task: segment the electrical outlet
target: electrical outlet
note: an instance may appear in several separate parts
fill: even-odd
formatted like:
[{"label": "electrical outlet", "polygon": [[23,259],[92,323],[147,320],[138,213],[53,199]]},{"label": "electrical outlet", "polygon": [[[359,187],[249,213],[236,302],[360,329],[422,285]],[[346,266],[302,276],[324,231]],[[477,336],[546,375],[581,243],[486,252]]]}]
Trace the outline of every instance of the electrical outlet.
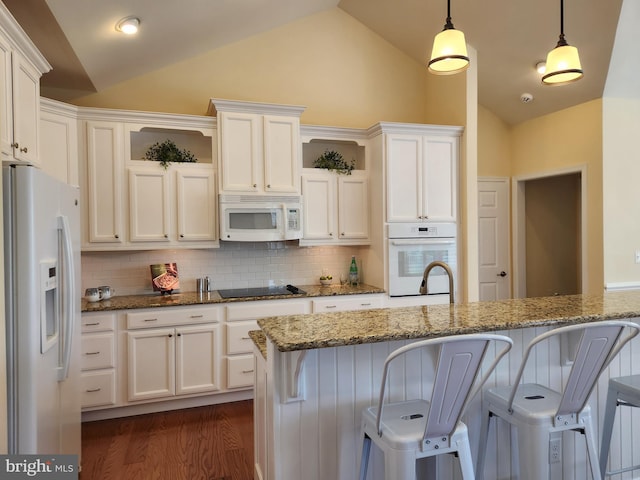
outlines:
[{"label": "electrical outlet", "polygon": [[550,463],[557,463],[561,462],[561,458],[562,454],[561,450],[562,448],[561,444],[562,438],[551,438],[549,445],[549,459]]}]

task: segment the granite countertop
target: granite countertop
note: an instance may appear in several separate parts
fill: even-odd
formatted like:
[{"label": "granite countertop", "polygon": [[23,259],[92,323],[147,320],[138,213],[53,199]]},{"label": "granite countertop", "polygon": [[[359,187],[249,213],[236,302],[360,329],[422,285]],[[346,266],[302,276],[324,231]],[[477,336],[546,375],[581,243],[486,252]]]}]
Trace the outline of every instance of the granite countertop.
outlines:
[{"label": "granite countertop", "polygon": [[371,343],[395,340],[424,338],[460,334],[496,331],[536,326],[564,325],[604,320],[640,317],[640,290],[633,291],[605,293],[598,295],[578,295],[545,297],[450,305],[435,305],[400,308],[388,308],[342,312],[271,317],[258,320],[258,324],[278,350],[282,352]]},{"label": "granite countertop", "polygon": [[159,293],[138,295],[114,296],[109,299],[91,303],[82,298],[81,312],[92,312],[118,310],[163,307],[236,302],[314,297],[327,296],[385,293],[383,289],[376,287],[362,284],[354,287],[337,285],[324,286],[318,285],[296,285],[307,293],[299,294],[252,297],[223,299],[216,291],[202,293],[190,292],[163,295]]},{"label": "granite countertop", "polygon": [[253,330],[248,332],[249,336],[253,342],[259,350],[263,358],[266,359],[267,355],[266,336],[262,330]]}]

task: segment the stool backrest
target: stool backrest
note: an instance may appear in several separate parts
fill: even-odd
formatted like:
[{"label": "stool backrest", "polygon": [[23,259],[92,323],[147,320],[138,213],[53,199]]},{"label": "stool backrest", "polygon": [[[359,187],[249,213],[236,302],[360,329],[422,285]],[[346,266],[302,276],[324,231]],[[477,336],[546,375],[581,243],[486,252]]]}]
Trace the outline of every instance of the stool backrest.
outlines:
[{"label": "stool backrest", "polygon": [[[540,342],[554,336],[574,332],[580,333],[580,338],[573,364],[563,390],[561,400],[555,417],[577,414],[584,408],[601,374],[626,343],[640,332],[640,328],[637,324],[627,321],[601,321],[553,329],[533,339],[527,347],[521,366],[514,382],[508,407],[511,409],[514,398],[523,373],[526,362],[533,348]],[[622,338],[622,332],[628,328],[628,333]]]},{"label": "stool backrest", "polygon": [[[438,353],[430,402],[423,439],[446,436],[450,435],[455,429],[469,401],[486,381],[499,361],[511,348],[513,341],[509,338],[501,335],[483,334],[471,334],[438,338],[416,342],[397,349],[388,356],[384,365],[377,417],[377,432],[381,434],[381,421],[385,397],[389,366],[392,361],[416,349],[428,347],[438,348]],[[489,345],[493,342],[501,342],[503,346],[486,369],[481,379],[476,381]]]}]

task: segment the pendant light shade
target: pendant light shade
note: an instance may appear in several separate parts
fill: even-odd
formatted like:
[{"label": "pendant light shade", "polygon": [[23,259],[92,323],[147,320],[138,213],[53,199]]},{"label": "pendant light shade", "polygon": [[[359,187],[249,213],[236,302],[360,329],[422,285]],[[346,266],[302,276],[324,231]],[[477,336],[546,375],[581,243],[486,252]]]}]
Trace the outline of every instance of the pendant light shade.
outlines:
[{"label": "pendant light shade", "polygon": [[546,64],[546,71],[542,78],[543,83],[551,85],[557,85],[572,82],[580,79],[583,75],[583,71],[581,65],[577,48],[569,45],[565,39],[563,25],[564,10],[563,6],[564,0],[560,0],[561,10],[561,33],[556,47],[548,53]]},{"label": "pendant light shade", "polygon": [[469,65],[469,60],[464,33],[455,29],[451,21],[450,10],[450,0],[447,0],[447,18],[443,31],[436,35],[433,45],[431,58],[428,64],[428,68],[431,73],[442,75],[454,74],[466,70]]}]

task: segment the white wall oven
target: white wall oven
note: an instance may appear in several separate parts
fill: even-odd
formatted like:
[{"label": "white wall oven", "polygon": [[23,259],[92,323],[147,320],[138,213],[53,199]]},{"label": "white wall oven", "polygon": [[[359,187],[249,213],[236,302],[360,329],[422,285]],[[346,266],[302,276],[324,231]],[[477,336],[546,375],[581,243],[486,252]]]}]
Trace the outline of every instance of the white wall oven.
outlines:
[{"label": "white wall oven", "polygon": [[[450,266],[454,274],[454,290],[457,283],[457,251],[456,234],[457,228],[455,223],[401,223],[388,225],[389,296],[393,297],[421,295],[419,291],[425,269],[432,261],[442,261]],[[428,281],[428,295],[449,294],[449,279],[444,269],[436,266],[430,273]]]}]

